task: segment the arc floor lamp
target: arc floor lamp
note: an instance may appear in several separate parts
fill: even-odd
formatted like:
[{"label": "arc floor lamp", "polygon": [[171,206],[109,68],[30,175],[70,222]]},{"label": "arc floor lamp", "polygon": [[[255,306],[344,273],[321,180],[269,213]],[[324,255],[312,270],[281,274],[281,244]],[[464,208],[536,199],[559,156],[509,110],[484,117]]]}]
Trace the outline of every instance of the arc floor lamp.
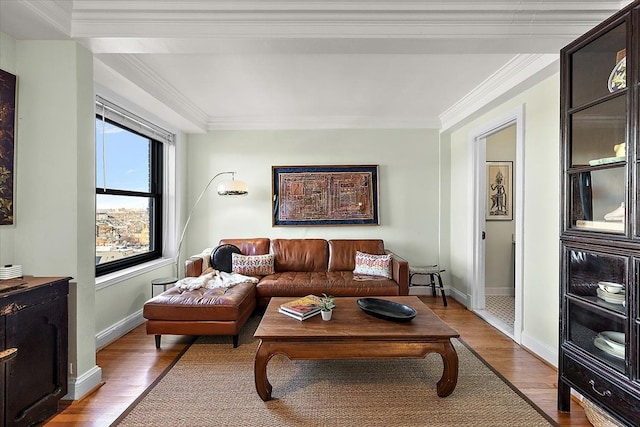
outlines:
[{"label": "arc floor lamp", "polygon": [[178,267],[180,256],[180,251],[188,227],[193,214],[203,197],[215,179],[220,176],[230,174],[232,179],[218,183],[217,192],[219,196],[243,196],[248,194],[248,187],[246,183],[242,181],[236,181],[235,176],[236,172],[227,171],[218,173],[212,177],[197,198],[187,218],[178,243],[175,266],[176,268],[176,277],[179,278],[180,274]]}]

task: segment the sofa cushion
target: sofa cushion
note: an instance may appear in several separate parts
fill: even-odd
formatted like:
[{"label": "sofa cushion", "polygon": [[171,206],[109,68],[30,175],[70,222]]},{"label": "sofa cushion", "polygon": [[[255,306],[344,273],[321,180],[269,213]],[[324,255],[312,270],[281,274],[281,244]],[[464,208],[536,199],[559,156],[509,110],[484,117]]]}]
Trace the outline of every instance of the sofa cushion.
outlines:
[{"label": "sofa cushion", "polygon": [[335,296],[372,296],[399,295],[399,287],[395,281],[384,278],[370,278],[362,280],[354,277],[353,273],[349,271],[339,272],[283,272],[263,277],[256,287],[256,294],[260,305],[264,305],[270,298],[279,296],[288,297],[306,296],[310,294],[319,295],[325,293]]},{"label": "sofa cushion", "polygon": [[354,274],[359,275],[378,276],[392,279],[391,262],[392,255],[388,254],[384,255],[379,255],[369,254],[358,251],[356,253]]},{"label": "sofa cushion", "polygon": [[275,272],[326,272],[328,261],[328,245],[326,240],[322,239],[273,239],[271,242],[271,253],[273,253],[275,258]]},{"label": "sofa cushion", "polygon": [[224,244],[218,246],[212,251],[210,259],[210,266],[215,269],[229,273],[232,271],[232,254],[239,254],[241,253],[240,249],[236,246],[231,244]]},{"label": "sofa cushion", "polygon": [[201,288],[193,290],[183,290],[177,287],[173,287],[154,297],[145,303],[143,309],[143,316],[149,320],[180,321],[235,321],[245,309],[255,307],[255,283],[242,283],[230,288],[217,288],[213,289]]},{"label": "sofa cushion", "polygon": [[263,276],[275,273],[274,272],[274,258],[273,254],[259,255],[250,255],[246,256],[241,254],[233,253],[232,256],[232,272],[248,276]]},{"label": "sofa cushion", "polygon": [[263,255],[269,253],[270,243],[270,239],[266,238],[250,238],[246,239],[224,239],[220,240],[219,245],[228,244],[232,244],[236,246],[240,249],[241,253],[245,255]]},{"label": "sofa cushion", "polygon": [[355,267],[355,261],[356,251],[372,254],[385,254],[384,241],[379,239],[334,239],[328,241],[329,249],[329,256],[328,271],[353,271]]}]

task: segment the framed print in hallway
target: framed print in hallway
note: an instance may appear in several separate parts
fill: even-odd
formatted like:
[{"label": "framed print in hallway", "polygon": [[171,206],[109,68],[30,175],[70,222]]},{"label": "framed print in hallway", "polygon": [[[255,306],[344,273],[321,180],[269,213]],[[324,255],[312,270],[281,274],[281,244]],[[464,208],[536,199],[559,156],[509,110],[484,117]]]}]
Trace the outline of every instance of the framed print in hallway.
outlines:
[{"label": "framed print in hallway", "polygon": [[487,197],[486,198],[486,220],[492,221],[497,220],[509,221],[513,220],[513,173],[512,169],[513,165],[513,161],[488,161],[486,164]]},{"label": "framed print in hallway", "polygon": [[348,166],[332,165],[320,166],[272,166],[272,202],[273,226],[322,226],[345,225],[379,225],[378,186],[379,171],[377,165]]}]

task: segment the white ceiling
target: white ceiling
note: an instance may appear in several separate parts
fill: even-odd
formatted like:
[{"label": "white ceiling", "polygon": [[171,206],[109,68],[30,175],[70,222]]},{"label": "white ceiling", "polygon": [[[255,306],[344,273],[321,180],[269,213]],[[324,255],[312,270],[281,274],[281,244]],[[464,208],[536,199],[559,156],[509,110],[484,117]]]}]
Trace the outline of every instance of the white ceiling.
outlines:
[{"label": "white ceiling", "polygon": [[135,102],[175,128],[191,133],[217,129],[433,127],[446,129],[479,108],[557,66],[557,54],[562,47],[609,16],[629,1],[569,0],[495,0],[491,1],[365,0],[134,0],[0,0],[0,31],[19,39],[75,39],[95,53],[95,83]]}]

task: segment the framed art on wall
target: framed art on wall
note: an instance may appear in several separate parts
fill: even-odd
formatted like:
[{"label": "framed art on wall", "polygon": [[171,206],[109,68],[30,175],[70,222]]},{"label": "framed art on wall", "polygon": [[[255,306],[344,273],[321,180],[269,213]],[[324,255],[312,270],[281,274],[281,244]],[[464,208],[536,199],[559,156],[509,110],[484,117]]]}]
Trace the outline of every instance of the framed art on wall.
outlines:
[{"label": "framed art on wall", "polygon": [[273,226],[317,226],[340,225],[379,225],[378,188],[379,171],[377,165],[347,166],[326,165],[322,166],[272,166],[272,200]]},{"label": "framed art on wall", "polygon": [[486,220],[500,220],[511,221],[513,218],[513,194],[512,173],[513,161],[488,161],[486,164],[487,176]]},{"label": "framed art on wall", "polygon": [[14,200],[15,134],[16,83],[17,81],[17,76],[0,69],[0,225],[9,225],[14,224]]}]

